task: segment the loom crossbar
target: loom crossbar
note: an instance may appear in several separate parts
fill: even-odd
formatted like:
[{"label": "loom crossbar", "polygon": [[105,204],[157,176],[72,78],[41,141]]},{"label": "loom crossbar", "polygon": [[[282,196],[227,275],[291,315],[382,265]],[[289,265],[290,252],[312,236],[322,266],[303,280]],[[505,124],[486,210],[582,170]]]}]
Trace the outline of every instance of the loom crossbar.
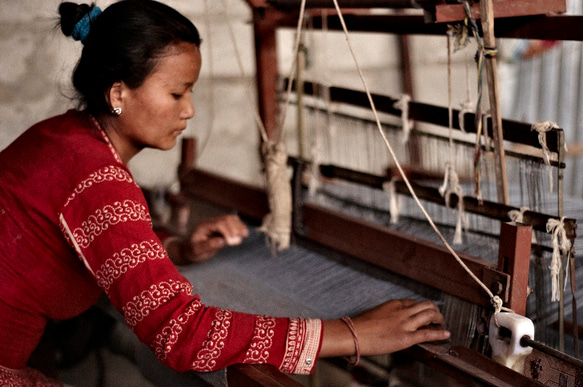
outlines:
[{"label": "loom crossbar", "polygon": [[[437,125],[446,128],[449,124],[449,115],[448,108],[430,104],[411,101],[409,105],[409,118],[414,121]],[[503,119],[504,140],[512,143],[530,146],[541,149],[537,133],[532,131],[530,124],[511,120]],[[370,102],[364,92],[340,87],[329,87],[329,94],[330,102],[342,103],[357,107],[370,108]],[[377,111],[398,117],[401,117],[402,110],[394,107],[398,99],[378,94],[371,94]],[[562,144],[559,139],[559,134],[563,129],[553,129],[546,133],[546,142],[551,152],[558,153]],[[324,86],[318,83],[305,81],[303,94],[317,97]],[[474,124],[475,114],[467,113],[464,117],[465,130],[469,133],[477,133]],[[452,128],[460,131],[459,114],[459,109],[452,109]],[[488,133],[492,136],[491,120],[489,120]]]},{"label": "loom crossbar", "polygon": [[[378,189],[383,189],[383,184],[389,181],[388,177],[380,176],[348,169],[328,164],[329,165],[321,165],[319,169],[322,176],[329,178],[336,178]],[[464,211],[504,222],[509,222],[508,213],[513,210],[519,210],[518,208],[491,201],[484,200],[480,201],[474,197],[468,196],[463,196]],[[426,186],[412,182],[411,184],[416,194],[420,199],[445,206],[445,200],[437,188]],[[556,219],[555,216],[548,215],[533,211],[524,211],[523,216],[523,222],[531,226],[537,231],[546,232],[546,225],[549,219]],[[566,218],[564,222],[567,238],[573,241],[576,237],[577,225],[576,219]],[[403,181],[395,181],[395,189],[397,193],[405,195],[410,195],[410,191]],[[454,192],[450,198],[450,207],[456,208],[459,198]]]}]

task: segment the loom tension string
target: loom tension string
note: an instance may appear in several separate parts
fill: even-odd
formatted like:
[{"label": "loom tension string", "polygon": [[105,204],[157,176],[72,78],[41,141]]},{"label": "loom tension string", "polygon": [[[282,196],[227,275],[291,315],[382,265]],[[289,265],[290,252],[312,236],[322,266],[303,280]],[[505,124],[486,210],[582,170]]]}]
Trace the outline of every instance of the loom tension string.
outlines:
[{"label": "loom tension string", "polygon": [[393,159],[398,170],[412,197],[436,234],[450,253],[467,273],[488,295],[494,308],[495,317],[503,310],[512,312],[512,310],[503,306],[503,300],[498,296],[493,294],[491,290],[472,272],[453,249],[439,230],[417,196],[410,182],[396,156],[393,148],[383,130],[372,96],[358,60],[355,54],[347,27],[337,0],[333,0],[345,37],[353,59],[369,101],[376,122],[377,128],[385,144]]},{"label": "loom tension string", "polygon": [[448,94],[448,119],[449,141],[449,159],[445,164],[445,169],[443,185],[439,189],[439,193],[444,197],[447,208],[451,208],[450,203],[451,194],[455,193],[458,198],[457,209],[458,213],[455,231],[454,235],[453,244],[462,244],[462,229],[468,227],[468,219],[464,212],[463,197],[463,189],[459,183],[459,179],[455,167],[453,140],[453,120],[452,97],[451,57],[452,53],[451,42],[453,35],[453,29],[448,27],[447,36],[447,72]]}]

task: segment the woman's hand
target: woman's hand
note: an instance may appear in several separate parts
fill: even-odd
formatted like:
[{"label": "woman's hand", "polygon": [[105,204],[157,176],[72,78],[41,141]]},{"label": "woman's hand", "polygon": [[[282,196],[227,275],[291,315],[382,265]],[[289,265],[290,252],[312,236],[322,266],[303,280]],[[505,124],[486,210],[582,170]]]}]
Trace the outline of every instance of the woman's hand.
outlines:
[{"label": "woman's hand", "polygon": [[[441,326],[444,322],[443,317],[435,304],[429,301],[417,302],[410,300],[391,300],[357,316],[353,320],[360,347],[361,355],[376,355],[390,353],[402,350],[419,343],[449,339],[450,333]],[[320,356],[325,357],[355,355],[354,341],[348,328],[341,320],[329,320],[324,323],[324,336]]]},{"label": "woman's hand", "polygon": [[206,220],[198,224],[188,240],[177,240],[167,246],[168,253],[170,257],[175,264],[185,264],[206,261],[216,254],[218,250],[225,246],[232,246],[240,244],[243,240],[249,234],[247,226],[235,215],[226,215]]}]

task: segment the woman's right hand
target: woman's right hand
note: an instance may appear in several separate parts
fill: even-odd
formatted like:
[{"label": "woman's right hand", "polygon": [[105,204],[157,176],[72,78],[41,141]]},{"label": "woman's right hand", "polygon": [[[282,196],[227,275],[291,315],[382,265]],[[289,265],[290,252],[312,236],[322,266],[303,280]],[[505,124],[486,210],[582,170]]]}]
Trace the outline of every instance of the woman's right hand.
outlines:
[{"label": "woman's right hand", "polygon": [[[396,352],[407,348],[413,345],[425,342],[446,340],[450,337],[450,333],[442,327],[444,320],[442,315],[436,305],[430,301],[417,302],[412,300],[405,299],[401,300],[392,300],[382,304],[353,318],[354,327],[359,341],[361,355],[378,355]],[[355,354],[355,346],[351,332],[342,320],[329,320],[324,322],[324,335],[320,357],[349,356]]]}]

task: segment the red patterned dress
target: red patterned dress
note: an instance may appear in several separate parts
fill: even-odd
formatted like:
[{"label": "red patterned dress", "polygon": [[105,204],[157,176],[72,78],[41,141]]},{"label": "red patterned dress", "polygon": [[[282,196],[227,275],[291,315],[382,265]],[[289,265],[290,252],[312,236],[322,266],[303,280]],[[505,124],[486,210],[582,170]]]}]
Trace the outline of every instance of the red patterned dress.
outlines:
[{"label": "red patterned dress", "polygon": [[69,319],[88,309],[104,291],[139,338],[150,346],[160,360],[176,370],[213,371],[234,363],[269,363],[288,373],[311,373],[320,348],[322,333],[322,320],[278,318],[240,313],[204,305],[197,295],[192,295],[192,285],[174,267],[153,230],[146,202],[139,188],[97,122],[85,113],[72,110],[63,115],[52,118],[33,126],[0,153],[0,386],[21,379],[35,379],[43,376],[25,367],[43,332],[47,319]]}]

